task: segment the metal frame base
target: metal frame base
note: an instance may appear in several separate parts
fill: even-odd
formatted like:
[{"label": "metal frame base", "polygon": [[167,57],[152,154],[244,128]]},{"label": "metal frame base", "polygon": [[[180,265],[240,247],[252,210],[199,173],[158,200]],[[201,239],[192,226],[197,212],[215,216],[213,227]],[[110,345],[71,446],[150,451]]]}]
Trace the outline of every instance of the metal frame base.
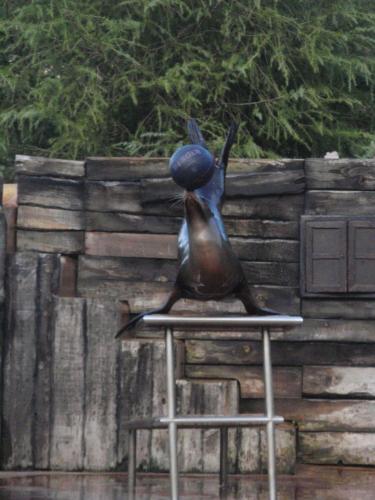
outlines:
[{"label": "metal frame base", "polygon": [[[276,475],[275,437],[275,425],[284,421],[283,417],[274,415],[274,404],[272,375],[270,327],[285,328],[300,325],[303,321],[302,317],[278,316],[242,316],[202,318],[164,315],[150,315],[143,318],[144,323],[155,326],[165,326],[165,332],[167,392],[168,416],[128,421],[125,424],[129,431],[128,495],[130,500],[135,498],[136,471],[136,429],[168,428],[170,464],[170,477],[171,499],[178,500],[177,428],[206,427],[220,429],[220,496],[225,495],[228,482],[228,427],[256,425],[265,425],[267,430],[267,447],[269,500],[277,500]],[[215,327],[219,326],[244,327],[259,327],[262,333],[265,398],[265,415],[205,416],[176,416],[175,387],[176,382],[174,369],[173,326],[194,326]]]}]

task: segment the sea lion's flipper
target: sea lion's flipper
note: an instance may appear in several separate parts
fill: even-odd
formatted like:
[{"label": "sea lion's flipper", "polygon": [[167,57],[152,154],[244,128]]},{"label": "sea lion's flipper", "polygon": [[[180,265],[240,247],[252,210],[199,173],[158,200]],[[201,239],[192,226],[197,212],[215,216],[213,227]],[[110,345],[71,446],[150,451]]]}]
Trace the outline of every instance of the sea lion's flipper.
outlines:
[{"label": "sea lion's flipper", "polygon": [[232,146],[234,143],[238,127],[236,123],[232,122],[228,130],[224,146],[223,146],[220,157],[219,163],[222,168],[226,169],[228,163],[230,151]]},{"label": "sea lion's flipper", "polygon": [[268,315],[278,315],[282,313],[280,313],[271,309],[265,307],[261,307],[257,305],[255,300],[252,295],[251,291],[247,283],[245,281],[235,292],[235,296],[240,300],[241,300],[246,310],[249,315],[261,315],[259,316]]},{"label": "sea lion's flipper", "polygon": [[198,125],[195,119],[189,119],[187,125],[188,132],[189,138],[192,144],[198,144],[207,149],[206,143]]},{"label": "sea lion's flipper", "polygon": [[176,286],[172,291],[167,300],[162,306],[153,310],[144,312],[139,314],[135,316],[125,325],[117,332],[116,337],[117,338],[121,337],[124,332],[133,329],[136,325],[145,315],[156,314],[167,314],[170,310],[176,301],[178,301],[182,296],[180,289]]}]

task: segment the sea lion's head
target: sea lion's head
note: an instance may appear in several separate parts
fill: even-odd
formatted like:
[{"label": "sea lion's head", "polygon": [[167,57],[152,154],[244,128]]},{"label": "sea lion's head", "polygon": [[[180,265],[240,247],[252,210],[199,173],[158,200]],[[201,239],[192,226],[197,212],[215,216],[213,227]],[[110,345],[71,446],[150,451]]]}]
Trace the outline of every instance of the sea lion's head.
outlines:
[{"label": "sea lion's head", "polygon": [[186,191],[184,196],[185,214],[187,224],[191,227],[199,225],[207,225],[210,219],[213,215],[206,201],[195,192],[191,191]]}]

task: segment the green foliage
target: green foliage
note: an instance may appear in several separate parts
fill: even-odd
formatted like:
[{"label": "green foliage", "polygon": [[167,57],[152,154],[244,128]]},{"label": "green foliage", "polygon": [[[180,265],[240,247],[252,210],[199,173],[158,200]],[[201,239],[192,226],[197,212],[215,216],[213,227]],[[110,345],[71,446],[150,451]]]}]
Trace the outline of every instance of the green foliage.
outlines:
[{"label": "green foliage", "polygon": [[362,0],[126,0],[3,0],[0,12],[0,155],[3,164],[9,162],[16,152],[70,158],[81,158],[90,155],[169,155],[179,143],[186,141],[185,120],[191,115],[198,119],[211,145],[219,149],[230,119],[240,122],[239,138],[233,154],[246,157],[319,155],[335,148],[342,155],[359,155],[371,150],[374,144],[375,20],[375,4]]}]

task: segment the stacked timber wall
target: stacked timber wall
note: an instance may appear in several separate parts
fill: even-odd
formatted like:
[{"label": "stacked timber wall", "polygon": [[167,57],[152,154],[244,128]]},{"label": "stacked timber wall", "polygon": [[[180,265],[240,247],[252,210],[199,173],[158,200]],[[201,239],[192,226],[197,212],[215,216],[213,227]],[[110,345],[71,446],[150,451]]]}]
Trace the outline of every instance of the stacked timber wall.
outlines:
[{"label": "stacked timber wall", "polygon": [[[164,354],[160,340],[147,340],[147,328],[142,331],[138,340],[116,342],[112,336],[129,312],[138,312],[160,305],[170,290],[176,273],[176,237],[184,211],[178,190],[168,175],[167,161],[158,159],[88,159],[86,163],[18,156],[16,161],[18,188],[18,211],[16,227],[16,252],[8,255],[6,319],[3,352],[2,464],[4,468],[73,469],[120,469],[126,466],[127,446],[122,420],[130,415],[155,415],[165,411],[164,386]],[[230,163],[224,212],[226,228],[259,303],[290,314],[303,314],[306,319],[303,327],[289,332],[274,332],[273,354],[276,408],[288,421],[278,432],[279,469],[292,473],[295,462],[320,463],[375,464],[374,388],[371,380],[375,373],[374,299],[300,298],[300,219],[303,214],[374,215],[375,162],[350,160],[301,160],[259,161],[237,160]],[[177,355],[180,378],[177,404],[180,412],[201,413],[263,411],[262,355],[259,335],[255,332],[245,339],[239,334],[229,340],[226,332],[201,332],[192,340],[186,331],[178,331]],[[185,471],[217,471],[217,431],[185,430],[179,439],[181,469]],[[265,466],[263,430],[255,428],[232,431],[230,453],[231,471],[260,472]],[[145,470],[165,470],[168,466],[164,431],[144,432],[140,436],[139,467]],[[180,312],[243,313],[243,307],[237,300],[203,303],[181,300],[173,309]]]}]

